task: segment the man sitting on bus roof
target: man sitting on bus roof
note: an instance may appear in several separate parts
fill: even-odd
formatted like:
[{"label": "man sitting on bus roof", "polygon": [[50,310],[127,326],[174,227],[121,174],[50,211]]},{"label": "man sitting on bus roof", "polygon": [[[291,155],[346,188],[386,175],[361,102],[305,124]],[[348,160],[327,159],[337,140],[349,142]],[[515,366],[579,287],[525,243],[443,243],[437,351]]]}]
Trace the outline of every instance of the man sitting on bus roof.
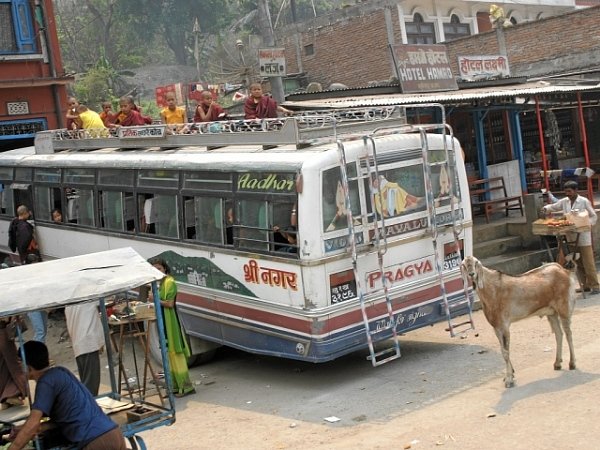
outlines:
[{"label": "man sitting on bus roof", "polygon": [[53,424],[59,429],[63,436],[80,449],[89,450],[126,450],[124,437],[119,427],[102,411],[89,391],[70,371],[63,367],[49,367],[49,357],[48,350],[45,344],[35,341],[29,341],[22,345],[26,360],[29,378],[36,381],[35,400],[31,407],[31,414],[16,436],[9,449],[22,449],[38,432],[40,428],[40,421],[44,416],[48,416]]}]

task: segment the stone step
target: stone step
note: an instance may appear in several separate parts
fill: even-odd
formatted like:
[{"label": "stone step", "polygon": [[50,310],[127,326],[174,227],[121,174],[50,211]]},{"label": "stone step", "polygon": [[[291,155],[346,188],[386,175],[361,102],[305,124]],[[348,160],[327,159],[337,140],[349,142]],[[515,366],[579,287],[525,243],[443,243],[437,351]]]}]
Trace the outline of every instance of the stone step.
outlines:
[{"label": "stone step", "polygon": [[513,251],[498,255],[482,258],[481,261],[486,267],[500,271],[507,274],[514,275],[522,274],[527,271],[540,266],[546,262],[551,262],[547,250],[521,250],[519,251]]},{"label": "stone step", "polygon": [[499,255],[512,250],[522,249],[522,238],[519,236],[506,236],[488,240],[481,242],[474,243],[473,250],[473,255],[480,259]]},{"label": "stone step", "polygon": [[473,241],[476,245],[476,243],[482,242],[493,239],[504,237],[508,235],[508,224],[505,222],[493,222],[488,224],[478,224],[473,227]]}]

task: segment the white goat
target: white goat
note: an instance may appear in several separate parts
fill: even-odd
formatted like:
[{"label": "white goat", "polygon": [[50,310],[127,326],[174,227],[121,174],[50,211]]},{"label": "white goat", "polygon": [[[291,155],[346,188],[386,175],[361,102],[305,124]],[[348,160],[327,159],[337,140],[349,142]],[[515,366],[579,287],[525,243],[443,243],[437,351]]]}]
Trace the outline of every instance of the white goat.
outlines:
[{"label": "white goat", "polygon": [[575,302],[575,281],[568,270],[556,263],[547,264],[518,276],[512,276],[484,267],[478,259],[472,256],[467,256],[461,266],[462,273],[472,282],[481,302],[486,319],[494,329],[501,346],[502,354],[506,364],[505,387],[514,386],[514,370],[510,360],[510,323],[535,315],[547,317],[556,338],[556,358],[554,364],[554,370],[560,370],[562,361],[562,337],[561,322],[566,336],[570,352],[569,370],[576,369],[574,350],[570,325]]}]

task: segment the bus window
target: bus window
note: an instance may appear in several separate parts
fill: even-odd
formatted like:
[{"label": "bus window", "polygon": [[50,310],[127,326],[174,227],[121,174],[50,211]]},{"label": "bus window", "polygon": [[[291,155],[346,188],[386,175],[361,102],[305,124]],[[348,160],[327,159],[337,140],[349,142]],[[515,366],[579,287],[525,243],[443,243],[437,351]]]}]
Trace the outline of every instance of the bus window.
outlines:
[{"label": "bus window", "polygon": [[[323,222],[323,228],[325,232],[343,229],[347,227],[346,211],[344,190],[341,182],[340,167],[336,167],[323,171],[322,196]],[[358,186],[358,182],[356,180],[349,182],[352,213],[356,222],[360,221],[360,206]],[[356,165],[352,163],[347,165],[347,171],[348,177],[356,177]]]},{"label": "bus window", "polygon": [[10,187],[10,183],[6,184],[2,183],[0,186],[0,213],[7,216],[14,217],[16,214],[14,204],[14,192]]},{"label": "bus window", "polygon": [[101,191],[100,196],[101,214],[100,223],[103,228],[119,231],[127,231],[131,232],[135,231],[134,219],[135,215],[134,202],[134,198],[133,193],[128,192],[108,191]]},{"label": "bus window", "polygon": [[138,196],[138,204],[140,209],[141,227],[140,231],[143,233],[154,234],[166,237],[179,238],[177,199],[176,195],[150,194],[142,194]]},{"label": "bus window", "polygon": [[249,200],[241,200],[238,202],[237,221],[238,235],[237,239],[240,248],[268,250],[269,235],[270,227],[268,226],[267,205],[267,201]]},{"label": "bus window", "polygon": [[52,211],[57,209],[62,211],[62,192],[60,187],[61,177],[61,168],[36,168],[34,171],[34,182],[36,183],[34,187],[34,207],[37,219],[45,221],[54,221],[52,215]]},{"label": "bus window", "polygon": [[67,199],[66,218],[67,222],[80,225],[94,226],[95,222],[94,213],[94,193],[92,189],[69,188],[65,189]]},{"label": "bus window", "polygon": [[224,215],[223,210],[223,202],[221,198],[196,196],[194,197],[184,197],[184,210],[186,230],[186,238],[197,240],[203,242],[223,245],[224,241],[223,219]]},{"label": "bus window", "polygon": [[275,203],[272,205],[273,217],[273,237],[271,242],[273,243],[273,250],[277,252],[297,253],[298,249],[297,244],[297,209],[296,202],[288,202],[284,203]]},{"label": "bus window", "polygon": [[36,213],[36,217],[38,220],[49,221],[53,221],[52,212],[54,209],[58,209],[62,211],[62,206],[61,191],[59,187],[38,186],[40,185],[34,187],[34,209]]}]

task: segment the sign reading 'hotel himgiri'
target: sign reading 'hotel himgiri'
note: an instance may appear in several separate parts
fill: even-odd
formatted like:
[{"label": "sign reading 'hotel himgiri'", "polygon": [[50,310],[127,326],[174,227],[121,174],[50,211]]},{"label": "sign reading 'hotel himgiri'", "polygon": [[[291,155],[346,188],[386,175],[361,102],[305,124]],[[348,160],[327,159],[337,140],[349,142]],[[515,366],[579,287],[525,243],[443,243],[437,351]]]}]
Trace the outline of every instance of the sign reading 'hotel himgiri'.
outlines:
[{"label": "sign reading 'hotel himgiri'", "polygon": [[397,74],[403,93],[454,90],[458,89],[455,78],[451,70],[445,46],[443,45],[394,45],[393,50]]}]

